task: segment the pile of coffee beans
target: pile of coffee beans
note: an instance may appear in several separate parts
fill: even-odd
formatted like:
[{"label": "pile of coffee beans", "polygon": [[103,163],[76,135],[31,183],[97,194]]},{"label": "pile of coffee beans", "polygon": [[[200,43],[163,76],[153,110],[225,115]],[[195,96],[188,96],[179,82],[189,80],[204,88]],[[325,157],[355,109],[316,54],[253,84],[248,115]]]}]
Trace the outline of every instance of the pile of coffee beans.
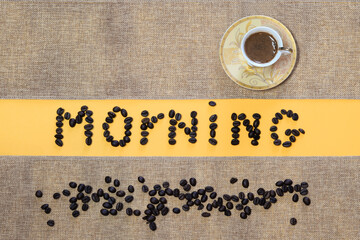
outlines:
[{"label": "pile of coffee beans", "polygon": [[270,131],[273,132],[269,135],[274,141],[273,140],[274,145],[278,146],[282,144],[283,147],[291,147],[293,142],[295,142],[297,137],[301,134],[305,134],[305,132],[302,128],[296,129],[289,129],[285,130],[285,135],[289,137],[289,140],[282,143],[282,142],[279,138],[278,134],[276,132],[278,129],[276,125],[280,122],[279,121],[283,119],[283,115],[287,117],[293,119],[291,120],[296,121],[299,119],[299,115],[291,110],[287,110],[283,109],[281,111],[276,113],[274,118],[272,118],[272,121],[274,125],[270,127]]},{"label": "pile of coffee beans", "polygon": [[[294,185],[291,179],[280,180],[275,183],[276,188],[267,190],[259,187],[255,193],[241,191],[235,194],[226,193],[221,196],[213,186],[197,187],[197,178],[183,179],[180,180],[177,187],[172,188],[168,181],[149,187],[146,183],[144,176],[138,176],[138,187],[141,188],[142,193],[149,195],[149,201],[146,205],[143,210],[130,208],[132,207],[126,206],[135,200],[133,194],[136,188],[132,185],[122,187],[119,179],[112,180],[112,177],[106,176],[104,180],[108,188],[99,188],[96,190],[91,186],[83,183],[69,182],[70,189],[62,189],[62,196],[58,191],[53,194],[53,199],[66,199],[69,203],[69,208],[73,217],[76,218],[90,209],[96,207],[90,202],[97,203],[102,206],[99,212],[99,216],[115,216],[124,211],[127,216],[142,217],[152,231],[157,230],[156,219],[167,216],[170,212],[177,214],[195,209],[201,212],[201,216],[207,218],[216,210],[228,217],[236,214],[242,219],[247,219],[256,207],[261,207],[267,210],[287,193],[292,194],[292,199],[296,204],[302,196],[302,202],[306,205],[312,204],[308,196],[308,182],[302,182]],[[169,209],[168,203],[173,197],[185,202],[183,205]],[[47,214],[51,214],[51,209],[48,203],[42,203],[40,209]],[[245,190],[250,186],[249,179],[243,179],[241,185]],[[236,185],[239,179],[233,176],[230,180],[230,184]],[[41,190],[37,190],[34,195],[39,199],[43,197]],[[56,222],[52,219],[47,221],[48,226],[54,226]],[[295,225],[298,221],[294,218],[290,218],[290,224]]]},{"label": "pile of coffee beans", "polygon": [[[113,111],[109,111],[104,123],[103,122],[102,127],[104,131],[103,136],[105,137],[106,141],[111,143],[111,146],[116,147],[125,147],[126,143],[128,143],[131,141],[130,137],[132,133],[131,132],[132,124],[133,118],[128,116],[126,109],[115,106],[113,109]],[[124,116],[124,124],[125,122],[124,129],[125,129],[123,138],[119,140],[114,139],[109,130],[110,126],[110,124],[114,122],[114,118],[116,118],[116,113],[117,113],[120,112],[122,116],[123,118]]]},{"label": "pile of coffee beans", "polygon": [[148,143],[148,139],[147,137],[149,134],[148,129],[153,129],[155,124],[157,123],[159,119],[163,119],[164,118],[164,114],[162,113],[160,113],[156,116],[152,116],[151,118],[147,117],[149,116],[149,112],[147,110],[143,110],[141,113],[142,118],[143,117],[141,121],[142,123],[140,127],[141,131],[142,129],[141,135],[142,137],[139,144],[144,145]]},{"label": "pile of coffee beans", "polygon": [[94,128],[93,124],[93,118],[90,116],[94,115],[92,111],[88,109],[88,107],[84,105],[78,113],[76,117],[77,118],[71,118],[71,114],[67,111],[64,115],[65,110],[61,107],[57,109],[56,114],[57,112],[56,121],[56,126],[57,126],[55,138],[56,138],[55,143],[60,147],[64,146],[63,145],[63,141],[62,140],[64,136],[62,135],[63,130],[62,128],[64,119],[69,120],[69,124],[72,128],[76,126],[76,124],[81,124],[83,120],[84,116],[87,123],[84,127],[85,131],[84,133],[87,138],[86,138],[85,142],[88,146],[92,144],[92,138],[93,134],[91,130]]},{"label": "pile of coffee beans", "polygon": [[231,144],[234,145],[239,145],[239,142],[240,143],[238,139],[240,136],[240,128],[241,122],[246,128],[247,133],[248,131],[248,136],[251,140],[252,139],[251,143],[253,146],[257,146],[259,144],[258,141],[260,138],[261,131],[258,128],[260,124],[261,115],[257,113],[253,114],[254,121],[252,125],[250,124],[250,120],[245,117],[247,117],[245,113],[242,113],[238,115],[236,113],[232,113],[231,118],[233,121],[233,127],[231,128],[232,136]]}]

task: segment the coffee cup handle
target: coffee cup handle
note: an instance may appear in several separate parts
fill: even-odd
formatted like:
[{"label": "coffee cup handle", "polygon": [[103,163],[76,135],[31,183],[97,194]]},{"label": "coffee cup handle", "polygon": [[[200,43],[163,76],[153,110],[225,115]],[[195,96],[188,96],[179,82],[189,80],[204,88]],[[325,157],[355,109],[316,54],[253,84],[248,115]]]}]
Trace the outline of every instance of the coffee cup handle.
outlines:
[{"label": "coffee cup handle", "polygon": [[282,54],[287,55],[292,53],[294,51],[290,48],[282,47],[278,47],[280,48],[278,49]]}]

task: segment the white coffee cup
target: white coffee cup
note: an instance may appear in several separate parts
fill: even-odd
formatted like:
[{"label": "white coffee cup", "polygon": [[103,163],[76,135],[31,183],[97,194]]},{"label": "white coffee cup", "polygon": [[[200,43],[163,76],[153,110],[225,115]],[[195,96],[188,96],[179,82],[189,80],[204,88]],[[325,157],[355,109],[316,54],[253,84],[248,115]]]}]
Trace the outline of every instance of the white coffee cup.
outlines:
[{"label": "white coffee cup", "polygon": [[[256,27],[248,31],[244,36],[241,42],[241,50],[243,55],[247,62],[250,66],[261,67],[267,67],[272,65],[277,61],[278,61],[282,54],[289,54],[293,51],[292,50],[291,48],[284,48],[282,40],[278,32],[271,28],[262,26],[264,27]],[[277,52],[275,56],[271,61],[264,63],[260,63],[252,61],[247,55],[245,51],[245,43],[249,36],[259,32],[264,32],[269,34],[272,35],[275,39],[277,43]]]}]

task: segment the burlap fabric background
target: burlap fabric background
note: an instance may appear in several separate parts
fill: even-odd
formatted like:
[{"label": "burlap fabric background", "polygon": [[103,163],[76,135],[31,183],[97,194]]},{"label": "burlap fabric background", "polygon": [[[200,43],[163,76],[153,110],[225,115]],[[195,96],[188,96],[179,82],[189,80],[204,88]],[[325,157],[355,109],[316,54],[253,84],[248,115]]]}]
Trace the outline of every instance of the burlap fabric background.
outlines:
[{"label": "burlap fabric background", "polygon": [[[359,99],[360,94],[360,48],[360,4],[356,2],[264,1],[215,1],[211,2],[159,1],[121,1],[115,2],[87,1],[55,1],[51,3],[43,1],[5,1],[0,3],[0,98],[80,99],[127,98],[341,98]],[[143,239],[147,238],[190,239],[238,239],[242,238],[307,239],[359,239],[359,185],[360,157],[256,158],[139,158],[15,157],[2,156],[0,160],[1,201],[0,230],[0,239],[102,239]],[[215,211],[211,218],[205,220],[195,210],[175,216],[171,214],[157,220],[158,230],[152,233],[140,218],[120,216],[101,218],[98,211],[100,206],[91,204],[88,212],[75,219],[70,216],[67,202],[63,199],[56,201],[51,199],[50,193],[63,189],[71,179],[91,184],[95,187],[102,185],[105,174],[119,177],[123,184],[134,184],[138,175],[146,177],[149,185],[167,180],[174,184],[182,178],[195,176],[201,185],[213,185],[221,193],[239,191],[227,181],[233,176],[250,178],[251,190],[261,186],[269,189],[278,178],[290,177],[297,181],[307,180],[310,185],[311,207],[292,203],[289,197],[284,197],[268,211],[256,207],[248,221],[241,220],[237,214],[228,218]],[[262,92],[255,92],[240,88],[227,77],[221,67],[218,56],[218,47],[221,36],[228,26],[241,17],[254,14],[261,14],[273,17],[284,23],[292,32],[298,44],[299,57],[295,70],[288,80],[274,89]],[[56,228],[46,227],[47,216],[38,208],[45,200],[53,206],[52,218],[56,220]],[[144,207],[145,195],[137,193],[133,207]],[[34,198],[34,191],[39,188],[44,189],[45,197],[41,200]],[[289,224],[290,217],[296,217],[299,223],[294,227]],[[172,206],[181,203],[175,200]]]}]

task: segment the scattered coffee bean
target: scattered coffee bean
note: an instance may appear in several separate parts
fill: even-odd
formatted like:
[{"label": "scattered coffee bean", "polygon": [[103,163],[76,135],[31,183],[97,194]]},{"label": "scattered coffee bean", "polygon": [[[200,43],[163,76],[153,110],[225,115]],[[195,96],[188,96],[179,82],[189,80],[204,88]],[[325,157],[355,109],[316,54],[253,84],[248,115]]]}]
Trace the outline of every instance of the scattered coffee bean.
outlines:
[{"label": "scattered coffee bean", "polygon": [[212,101],[210,101],[209,104],[211,106],[216,106],[216,102]]},{"label": "scattered coffee bean", "polygon": [[296,225],[297,223],[297,219],[295,218],[291,218],[290,221],[291,226],[292,225]]},{"label": "scattered coffee bean", "polygon": [[238,180],[238,179],[234,177],[230,179],[230,183],[233,184],[237,182]]},{"label": "scattered coffee bean", "polygon": [[54,199],[59,199],[61,197],[60,193],[54,193],[53,196]]},{"label": "scattered coffee bean", "polygon": [[43,194],[41,190],[37,190],[35,193],[35,195],[37,198],[41,198],[43,195]]},{"label": "scattered coffee bean", "polygon": [[284,148],[285,147],[290,147],[292,145],[290,141],[287,141],[282,144]]},{"label": "scattered coffee bean", "polygon": [[48,220],[47,223],[48,226],[53,227],[55,224],[54,220]]}]

